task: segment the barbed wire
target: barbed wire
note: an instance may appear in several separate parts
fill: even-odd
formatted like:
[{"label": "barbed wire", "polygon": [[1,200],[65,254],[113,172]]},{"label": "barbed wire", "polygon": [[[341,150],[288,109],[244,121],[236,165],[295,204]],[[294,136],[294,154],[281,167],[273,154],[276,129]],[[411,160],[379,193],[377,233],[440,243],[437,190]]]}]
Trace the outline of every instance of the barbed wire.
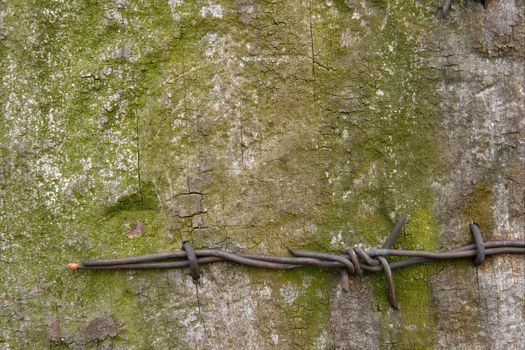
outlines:
[{"label": "barbed wire", "polygon": [[[270,269],[293,269],[309,266],[340,270],[340,284],[344,290],[349,291],[349,276],[354,274],[361,275],[365,272],[385,273],[390,303],[394,309],[399,310],[392,270],[423,263],[439,260],[474,258],[473,262],[476,266],[482,264],[487,256],[503,254],[525,254],[525,240],[500,240],[484,241],[478,225],[474,223],[469,224],[470,231],[474,239],[474,243],[452,250],[441,252],[436,252],[412,250],[392,249],[394,243],[406,222],[409,215],[404,215],[396,224],[381,248],[364,248],[357,246],[346,248],[341,255],[336,254],[288,249],[292,256],[278,256],[247,253],[233,253],[218,249],[200,249],[194,250],[190,242],[183,242],[182,251],[159,253],[148,255],[111,259],[84,260],[78,263],[71,263],[67,266],[72,270],[121,270],[182,268],[189,267],[193,280],[197,283],[201,274],[201,265],[217,262],[228,261],[248,266]],[[389,262],[386,257],[405,257],[405,259]]]},{"label": "barbed wire", "polygon": [[[437,12],[436,15],[439,18],[444,18],[447,16],[452,0],[443,0],[442,3]],[[485,0],[480,0],[481,4],[483,5],[484,9],[487,9],[487,1]]]}]

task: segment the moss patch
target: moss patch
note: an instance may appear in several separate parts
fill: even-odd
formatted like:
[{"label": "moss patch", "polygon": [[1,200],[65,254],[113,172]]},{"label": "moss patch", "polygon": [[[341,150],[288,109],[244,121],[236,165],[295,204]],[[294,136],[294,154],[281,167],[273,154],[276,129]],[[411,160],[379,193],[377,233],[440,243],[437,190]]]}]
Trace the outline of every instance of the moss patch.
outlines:
[{"label": "moss patch", "polygon": [[476,222],[480,227],[481,231],[487,234],[492,234],[494,231],[495,225],[492,208],[492,200],[493,186],[491,182],[481,182],[475,186],[474,191],[470,193],[461,205],[462,215],[465,222]]},{"label": "moss patch", "polygon": [[[434,87],[438,80],[435,74],[420,67],[418,47],[424,38],[435,9],[429,3],[388,2],[376,1],[371,9],[358,4],[335,3],[331,6],[317,6],[314,11],[321,14],[314,24],[314,57],[319,63],[315,70],[318,83],[319,107],[323,117],[322,123],[323,145],[327,150],[325,154],[327,179],[325,203],[318,224],[323,234],[318,246],[330,244],[335,251],[346,245],[362,243],[379,247],[393,226],[393,222],[405,212],[411,215],[404,234],[396,241],[396,246],[405,249],[434,249],[437,241],[438,224],[432,212],[433,192],[430,186],[432,179],[443,171],[444,166],[440,163],[436,133],[439,128]],[[394,273],[402,310],[397,315],[389,310],[383,276],[379,276],[376,290],[384,323],[382,344],[395,344],[395,348],[428,348],[435,339],[435,321],[430,303],[430,287],[428,283],[428,267],[417,267]]]},{"label": "moss patch", "polygon": [[323,269],[309,268],[299,270],[279,271],[265,271],[252,269],[252,280],[260,286],[270,287],[272,291],[272,306],[260,304],[258,308],[258,324],[264,338],[268,339],[277,339],[272,346],[299,348],[311,348],[313,344],[325,330],[330,321],[329,314],[330,303],[329,299],[333,284],[333,275]]},{"label": "moss patch", "polygon": [[[64,333],[73,336],[102,310],[108,310],[124,324],[115,341],[117,346],[148,347],[144,334],[157,341],[157,348],[181,348],[179,319],[159,320],[164,303],[141,303],[143,284],[160,300],[172,299],[163,272],[141,271],[141,282],[130,273],[68,274],[64,264],[73,259],[135,255],[180,248],[181,239],[196,232],[194,225],[204,226],[196,241],[201,245],[243,246],[272,253],[283,253],[287,245],[334,252],[354,243],[379,245],[392,226],[392,219],[405,211],[413,215],[399,246],[430,248],[437,226],[432,219],[430,180],[440,169],[434,134],[436,127],[432,73],[420,69],[417,49],[434,7],[426,3],[374,1],[371,9],[349,2],[311,2],[302,7],[288,1],[256,4],[255,10],[232,1],[223,2],[223,18],[200,14],[209,3],[192,1],[151,4],[108,1],[61,4],[52,1],[14,2],[5,19],[9,34],[1,41],[2,73],[7,85],[0,93],[5,112],[0,149],[8,161],[1,164],[2,203],[1,238],[10,249],[2,253],[2,300],[8,300],[7,318],[2,313],[3,340],[17,348],[46,348],[46,312],[54,310],[60,315]],[[260,304],[258,322],[270,338],[274,331],[290,347],[308,347],[329,328],[329,298],[335,276],[318,268],[279,273],[250,271],[256,284],[267,284],[276,297],[268,308]],[[415,344],[433,338],[428,303],[428,287],[423,280],[424,270],[411,269],[396,275],[401,302],[415,308],[404,307],[396,338],[410,346],[409,334],[416,331]],[[203,212],[202,223],[192,218],[174,219],[169,212],[177,195],[196,191],[202,194]],[[145,225],[140,235],[129,237],[130,228],[140,221]],[[382,284],[377,298],[385,306]],[[193,189],[195,174],[203,184]]]},{"label": "moss patch", "polygon": [[119,199],[116,203],[106,209],[105,210],[105,215],[112,216],[120,212],[126,211],[149,210],[154,210],[158,209],[158,204],[153,184],[149,183],[150,184],[142,184],[140,191],[123,197]]},{"label": "moss patch", "polygon": [[[382,276],[378,276],[375,291],[385,302],[381,304],[383,328],[389,330],[387,334],[383,333],[384,341],[394,343],[396,349],[427,349],[429,345],[437,341],[434,327],[436,323],[435,315],[432,311],[430,282],[429,275],[435,270],[435,266],[429,265],[419,265],[394,271],[394,278],[398,300],[401,310],[397,311],[392,310],[388,304],[388,295],[386,285],[386,279]],[[437,235],[439,227],[438,223],[431,212],[423,208],[415,209],[406,226],[404,233],[396,243],[394,248],[425,250],[432,251],[436,249]]]}]

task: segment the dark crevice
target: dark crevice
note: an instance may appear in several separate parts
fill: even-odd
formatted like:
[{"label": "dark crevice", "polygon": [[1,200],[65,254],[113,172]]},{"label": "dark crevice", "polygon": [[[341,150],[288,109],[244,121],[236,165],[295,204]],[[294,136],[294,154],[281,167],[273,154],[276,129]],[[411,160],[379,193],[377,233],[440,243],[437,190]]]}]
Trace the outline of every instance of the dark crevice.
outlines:
[{"label": "dark crevice", "polygon": [[155,189],[152,183],[141,183],[141,190],[126,196],[121,197],[114,205],[107,207],[104,211],[104,215],[111,217],[121,212],[125,211],[158,210],[158,200]]},{"label": "dark crevice", "polygon": [[199,287],[197,283],[195,283],[196,292],[197,302],[198,312],[199,316],[199,320],[203,327],[205,336],[205,339],[209,339],[209,333],[207,329],[205,321],[203,316],[202,313],[200,298],[199,291]]}]

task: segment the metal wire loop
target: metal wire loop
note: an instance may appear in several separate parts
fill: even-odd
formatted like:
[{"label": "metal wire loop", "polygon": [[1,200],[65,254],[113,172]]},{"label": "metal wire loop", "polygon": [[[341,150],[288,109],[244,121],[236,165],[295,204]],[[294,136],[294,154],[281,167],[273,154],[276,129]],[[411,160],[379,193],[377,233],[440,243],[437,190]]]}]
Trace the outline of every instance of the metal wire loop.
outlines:
[{"label": "metal wire loop", "polygon": [[196,255],[190,243],[186,241],[182,244],[182,248],[185,252],[189,262],[191,274],[194,280],[194,281],[198,281],[200,277],[200,269],[198,264]]},{"label": "metal wire loop", "polygon": [[474,265],[479,266],[477,265],[481,265],[484,262],[485,258],[485,247],[482,235],[481,234],[479,227],[476,223],[470,223],[469,225],[470,231],[474,239],[475,244],[476,248],[476,255],[474,261]]},{"label": "metal wire loop", "polygon": [[355,272],[359,275],[363,275],[363,271],[360,265],[357,254],[356,253],[353,248],[347,248],[345,252],[349,257],[355,268]]}]

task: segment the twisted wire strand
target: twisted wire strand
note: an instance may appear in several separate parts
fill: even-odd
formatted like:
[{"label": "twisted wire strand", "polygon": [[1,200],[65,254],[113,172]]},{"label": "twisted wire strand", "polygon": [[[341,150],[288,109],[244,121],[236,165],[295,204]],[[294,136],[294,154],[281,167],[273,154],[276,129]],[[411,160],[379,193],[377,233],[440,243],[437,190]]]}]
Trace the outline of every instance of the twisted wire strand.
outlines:
[{"label": "twisted wire strand", "polygon": [[[525,254],[525,240],[504,240],[484,241],[478,225],[474,223],[468,224],[475,243],[447,251],[440,252],[394,249],[392,247],[408,218],[405,214],[396,224],[381,248],[363,248],[358,246],[346,248],[342,254],[336,254],[288,249],[292,256],[278,256],[247,253],[233,253],[218,249],[194,249],[189,242],[183,242],[182,251],[158,253],[149,255],[110,259],[85,260],[78,263],[71,263],[67,266],[72,270],[123,270],[181,268],[190,267],[190,271],[195,283],[199,280],[201,272],[201,266],[206,264],[224,261],[234,262],[243,265],[268,269],[293,269],[309,266],[340,270],[340,285],[345,290],[349,290],[349,274],[361,275],[364,271],[372,273],[385,273],[390,303],[394,309],[399,309],[392,271],[404,267],[441,260],[473,258],[473,263],[477,266],[485,261],[486,256],[505,254]],[[390,262],[386,259],[393,256],[406,258]]]}]

